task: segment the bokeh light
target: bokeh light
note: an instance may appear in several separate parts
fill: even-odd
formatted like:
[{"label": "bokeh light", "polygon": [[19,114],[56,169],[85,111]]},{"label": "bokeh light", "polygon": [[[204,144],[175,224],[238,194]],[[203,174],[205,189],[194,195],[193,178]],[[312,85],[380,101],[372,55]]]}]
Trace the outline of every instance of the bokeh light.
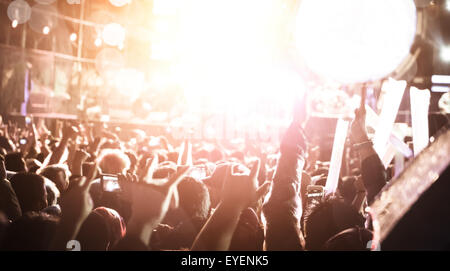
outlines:
[{"label": "bokeh light", "polygon": [[119,45],[124,43],[125,37],[125,30],[120,24],[116,23],[108,23],[104,28],[102,32],[102,37],[104,42],[109,45],[114,46],[119,46]]},{"label": "bokeh light", "polygon": [[30,19],[32,11],[30,5],[26,2],[23,0],[15,0],[8,5],[7,12],[8,17],[12,22],[17,21],[17,24],[21,24],[25,23]]},{"label": "bokeh light", "polygon": [[32,11],[30,21],[29,19],[28,24],[32,30],[38,33],[43,33],[43,28],[48,27],[49,32],[56,27],[58,22],[57,17],[58,13],[56,7],[49,5],[45,5],[37,4],[32,7]]},{"label": "bokeh light", "polygon": [[109,0],[109,2],[113,5],[117,7],[121,7],[131,3],[131,0]]},{"label": "bokeh light", "polygon": [[76,41],[77,39],[77,34],[75,33],[71,33],[70,37],[69,37],[71,41]]},{"label": "bokeh light", "polygon": [[51,29],[47,26],[44,26],[42,30],[42,33],[45,35],[49,34],[50,30]]},{"label": "bokeh light", "polygon": [[269,0],[252,0],[246,1],[232,0],[228,1],[208,0],[195,0],[193,1],[181,1],[172,8],[178,11],[177,18],[180,24],[176,41],[172,46],[163,44],[154,46],[154,51],[160,56],[173,56],[177,60],[176,67],[176,76],[190,104],[197,105],[203,101],[215,108],[223,108],[227,106],[244,107],[257,99],[266,99],[274,104],[282,99],[284,103],[292,100],[292,93],[303,91],[303,81],[301,77],[287,67],[287,63],[277,55],[279,45],[271,29],[276,29],[282,19],[278,11],[283,8],[279,1]]},{"label": "bokeh light", "polygon": [[450,62],[450,46],[443,46],[440,51],[440,56],[442,60],[446,62]]},{"label": "bokeh light", "polygon": [[346,83],[363,82],[382,78],[390,74],[407,57],[416,32],[416,8],[413,0],[302,0],[297,17],[296,42],[299,52],[309,68],[314,72],[324,77]]},{"label": "bokeh light", "polygon": [[100,47],[102,44],[102,39],[100,38],[96,38],[94,42],[94,43],[96,47]]}]

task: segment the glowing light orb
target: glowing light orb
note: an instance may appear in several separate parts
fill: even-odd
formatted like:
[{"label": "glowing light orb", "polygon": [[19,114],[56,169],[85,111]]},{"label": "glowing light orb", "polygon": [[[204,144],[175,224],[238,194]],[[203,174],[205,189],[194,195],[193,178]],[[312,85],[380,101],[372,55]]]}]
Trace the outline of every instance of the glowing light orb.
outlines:
[{"label": "glowing light orb", "polygon": [[440,51],[440,56],[442,60],[446,62],[450,62],[450,46],[446,46],[448,47],[442,47]]},{"label": "glowing light orb", "polygon": [[51,29],[47,26],[45,26],[42,31],[43,34],[45,35],[49,34],[50,30]]},{"label": "glowing light orb", "polygon": [[379,79],[388,75],[407,57],[416,32],[416,8],[413,0],[303,0],[300,5],[296,23],[297,27],[295,35],[298,50],[308,66],[312,71],[326,78],[345,83],[362,82]]},{"label": "glowing light orb", "polygon": [[100,38],[96,38],[94,43],[96,47],[100,47],[102,44],[102,39]]},{"label": "glowing light orb", "polygon": [[109,2],[113,5],[117,7],[121,7],[131,3],[131,0],[109,0]]},{"label": "glowing light orb", "polygon": [[116,23],[110,23],[105,26],[102,33],[102,37],[104,42],[109,45],[114,46],[118,46],[124,42],[126,33],[125,34],[125,30],[120,24]]},{"label": "glowing light orb", "polygon": [[15,28],[18,26],[18,21],[17,20],[13,20],[12,23],[12,27]]},{"label": "glowing light orb", "polygon": [[76,33],[72,33],[70,36],[70,40],[73,41],[75,41],[77,38],[77,34]]},{"label": "glowing light orb", "polygon": [[48,28],[48,33],[57,26],[58,21],[56,16],[58,12],[57,11],[56,7],[49,5],[45,5],[37,4],[32,7],[32,11],[30,21],[29,19],[28,24],[33,31],[40,33],[44,33],[44,28]]},{"label": "glowing light orb", "polygon": [[32,13],[31,8],[29,4],[23,0],[15,0],[8,5],[7,12],[8,17],[12,22],[16,21],[18,25],[19,24],[22,24],[26,22],[30,19]]}]

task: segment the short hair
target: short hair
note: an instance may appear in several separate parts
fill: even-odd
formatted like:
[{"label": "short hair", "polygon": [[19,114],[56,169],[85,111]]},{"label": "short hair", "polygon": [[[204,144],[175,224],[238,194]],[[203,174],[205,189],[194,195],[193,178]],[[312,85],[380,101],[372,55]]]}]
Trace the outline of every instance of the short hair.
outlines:
[{"label": "short hair", "polygon": [[185,177],[178,185],[177,187],[179,195],[179,208],[182,208],[190,218],[195,219],[205,220],[209,217],[211,206],[210,196],[208,189],[204,183],[191,177]]},{"label": "short hair", "polygon": [[10,140],[4,136],[0,136],[0,147],[4,149],[8,152],[10,152],[14,150],[13,147],[11,140]]},{"label": "short hair", "polygon": [[241,212],[240,218],[235,231],[233,235],[229,250],[232,251],[263,251],[264,235],[264,231],[263,226],[258,218],[257,214],[255,212],[252,208],[248,208]]},{"label": "short hair", "polygon": [[20,152],[12,152],[14,153],[10,153],[5,156],[5,165],[7,170],[17,172],[23,172],[27,171],[25,160],[23,158],[23,154]]},{"label": "short hair", "polygon": [[335,235],[328,240],[325,245],[324,249],[334,251],[367,251],[371,249],[368,247],[369,241],[373,240],[373,234],[370,230],[363,228],[358,227],[354,227],[343,231]]},{"label": "short hair", "polygon": [[39,211],[47,207],[47,194],[45,186],[45,181],[43,177],[34,173],[18,173],[11,177],[10,182],[17,196],[23,214],[24,213],[30,211]]},{"label": "short hair", "polygon": [[83,224],[77,236],[77,240],[80,242],[82,250],[109,250],[118,243],[118,241],[124,237],[126,232],[125,222],[118,212],[113,209],[104,207],[100,207],[93,210]]},{"label": "short hair", "polygon": [[323,250],[327,240],[336,234],[346,229],[358,226],[363,227],[364,225],[364,218],[350,205],[345,203],[341,198],[332,197],[328,197],[316,205],[309,206],[305,216],[304,225],[306,245],[306,250]]},{"label": "short hair", "polygon": [[121,174],[126,172],[130,167],[130,160],[125,153],[118,149],[103,149],[98,159],[100,168],[102,173],[111,174]]},{"label": "short hair", "polygon": [[46,191],[47,193],[47,200],[48,206],[52,206],[56,205],[60,196],[60,192],[55,183],[49,179],[48,178],[44,178]]},{"label": "short hair", "polygon": [[57,217],[41,212],[28,212],[21,217],[13,221],[13,223],[8,228],[3,241],[2,248],[3,250],[16,251],[16,250],[33,251],[49,250],[58,224],[59,219]]},{"label": "short hair", "polygon": [[[68,189],[69,183],[69,178],[70,172],[67,166],[63,164],[57,164],[53,165],[50,165],[45,167],[38,171],[38,174],[47,178],[53,182],[61,193]],[[60,173],[63,173],[62,179]]]}]

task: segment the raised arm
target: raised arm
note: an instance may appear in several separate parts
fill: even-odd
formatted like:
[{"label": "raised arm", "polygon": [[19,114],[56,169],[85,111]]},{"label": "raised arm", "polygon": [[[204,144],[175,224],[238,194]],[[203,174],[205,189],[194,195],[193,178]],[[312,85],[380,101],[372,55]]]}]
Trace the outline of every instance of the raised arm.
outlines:
[{"label": "raised arm", "polygon": [[355,113],[355,119],[352,124],[351,129],[351,138],[355,148],[359,153],[361,164],[361,173],[364,186],[367,192],[367,200],[369,204],[373,201],[375,197],[385,185],[387,180],[387,175],[382,162],[373,147],[372,141],[368,138],[365,127],[365,111],[360,108]]},{"label": "raised arm", "polygon": [[132,210],[132,214],[129,222],[127,226],[127,233],[124,239],[121,240],[114,249],[117,250],[148,250],[150,247],[150,239],[152,232],[164,218],[168,210],[172,198],[177,191],[177,185],[185,176],[189,168],[186,167],[181,169],[164,184],[153,184],[150,178],[158,163],[157,156],[154,156],[152,163],[149,163],[148,176],[147,181],[134,175],[129,174],[126,176],[119,175],[120,185],[127,197],[131,200]]},{"label": "raised arm", "polygon": [[300,220],[303,212],[300,194],[301,180],[301,173],[305,163],[306,141],[301,125],[306,118],[306,106],[304,101],[297,104],[294,116],[294,120],[288,129],[282,141],[280,149],[281,155],[279,160],[274,178],[272,192],[268,202],[264,205],[263,210],[267,222],[266,229],[266,250],[302,250],[304,246],[304,240],[300,230],[301,229]]},{"label": "raised arm", "polygon": [[266,193],[270,183],[266,183],[262,186],[258,188],[258,176],[260,164],[258,159],[252,167],[250,175],[234,175],[232,172],[232,165],[228,166],[224,184],[223,194],[223,198],[212,216],[208,220],[196,238],[192,246],[192,250],[204,250],[224,251],[228,250],[230,246],[234,232],[238,223],[242,211],[260,198]]},{"label": "raised arm", "polygon": [[78,130],[74,127],[70,126],[66,126],[63,131],[63,135],[61,141],[58,146],[51,155],[50,159],[48,164],[50,165],[54,164],[58,164],[60,163],[65,151],[66,151],[69,139],[73,138],[77,136]]}]

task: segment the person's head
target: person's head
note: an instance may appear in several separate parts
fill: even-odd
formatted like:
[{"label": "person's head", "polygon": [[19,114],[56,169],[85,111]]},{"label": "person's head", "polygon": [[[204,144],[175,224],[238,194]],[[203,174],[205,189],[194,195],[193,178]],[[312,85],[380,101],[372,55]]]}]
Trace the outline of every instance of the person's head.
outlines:
[{"label": "person's head", "polygon": [[264,236],[264,232],[263,227],[258,218],[258,217],[252,208],[248,208],[242,212],[237,226],[234,232],[230,246],[229,251],[263,251]]},{"label": "person's head", "polygon": [[66,191],[69,185],[69,175],[70,173],[66,165],[50,165],[45,167],[38,171],[39,175],[46,177],[54,183],[60,192],[62,192]]},{"label": "person's head", "polygon": [[356,195],[356,191],[357,192],[355,187],[356,177],[352,176],[346,176],[342,178],[342,179],[339,183],[338,189],[341,195],[347,203],[351,204],[351,203]]},{"label": "person's head", "polygon": [[12,140],[10,140],[4,136],[0,136],[0,147],[4,149],[8,152],[12,152],[14,150],[14,146],[12,142],[10,141]]},{"label": "person's head", "polygon": [[130,161],[128,157],[125,153],[118,149],[103,149],[98,159],[100,168],[102,173],[107,174],[125,174],[130,167]]},{"label": "person's head", "polygon": [[334,235],[346,229],[358,226],[363,227],[364,225],[364,219],[351,205],[347,204],[341,199],[333,197],[328,197],[318,204],[309,208],[305,215],[304,228],[305,232],[306,248],[308,250],[320,250],[324,249],[325,242]]},{"label": "person's head", "polygon": [[26,162],[26,167],[28,168],[28,172],[32,172],[35,173],[42,167],[42,163],[39,160],[35,159],[27,159]]},{"label": "person's head", "polygon": [[358,227],[347,229],[335,235],[328,240],[325,244],[324,249],[330,251],[367,251],[371,249],[368,247],[369,241],[373,240],[373,233],[367,229]]},{"label": "person's head", "polygon": [[17,172],[27,172],[26,163],[21,152],[13,152],[15,153],[10,153],[5,156],[5,165],[7,170]]},{"label": "person's head", "polygon": [[13,251],[15,250],[34,251],[49,250],[58,224],[58,218],[43,212],[29,212],[14,221],[8,228],[2,245],[3,250]]},{"label": "person's head", "polygon": [[60,192],[55,183],[50,180],[51,179],[45,178],[44,177],[46,191],[47,195],[47,200],[48,206],[53,206],[57,204],[60,196]]},{"label": "person's head", "polygon": [[104,251],[110,249],[117,244],[117,242],[125,236],[126,230],[125,224],[123,218],[118,213],[118,212],[112,209],[104,207],[100,207],[93,210],[83,224],[78,234],[77,239],[80,243],[82,250],[91,250]]},{"label": "person's head", "polygon": [[204,183],[193,178],[189,177],[185,177],[177,186],[179,197],[179,207],[185,212],[188,217],[192,219],[205,221],[209,216],[211,207],[211,203],[208,189]]},{"label": "person's head", "polygon": [[17,196],[23,214],[24,213],[30,211],[40,211],[48,206],[47,198],[47,194],[46,190],[44,177],[41,176],[34,173],[18,173],[11,177],[10,182]]}]

